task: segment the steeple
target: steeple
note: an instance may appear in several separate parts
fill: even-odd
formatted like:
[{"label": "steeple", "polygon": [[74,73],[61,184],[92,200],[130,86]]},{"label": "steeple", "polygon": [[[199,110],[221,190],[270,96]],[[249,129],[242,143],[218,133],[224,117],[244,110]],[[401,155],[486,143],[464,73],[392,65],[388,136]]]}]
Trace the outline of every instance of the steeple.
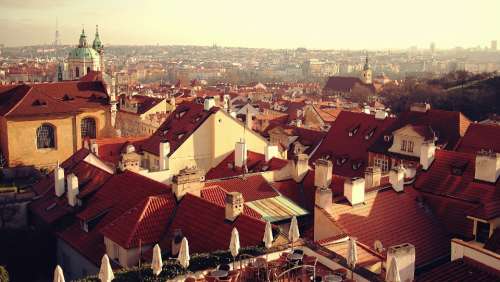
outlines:
[{"label": "steeple", "polygon": [[79,42],[79,46],[77,46],[81,48],[83,47],[87,47],[87,41],[85,33],[84,28],[82,28],[82,31]]},{"label": "steeple", "polygon": [[366,70],[370,69],[369,60],[368,54],[367,52],[364,66],[363,70],[364,68],[365,72]]},{"label": "steeple", "polygon": [[98,25],[96,25],[95,39],[94,39],[92,47],[97,51],[100,52],[103,48],[102,43],[99,36]]},{"label": "steeple", "polygon": [[369,64],[369,59],[368,54],[367,52],[365,62],[362,73],[361,74],[361,80],[366,84],[371,84],[372,82],[372,71]]}]

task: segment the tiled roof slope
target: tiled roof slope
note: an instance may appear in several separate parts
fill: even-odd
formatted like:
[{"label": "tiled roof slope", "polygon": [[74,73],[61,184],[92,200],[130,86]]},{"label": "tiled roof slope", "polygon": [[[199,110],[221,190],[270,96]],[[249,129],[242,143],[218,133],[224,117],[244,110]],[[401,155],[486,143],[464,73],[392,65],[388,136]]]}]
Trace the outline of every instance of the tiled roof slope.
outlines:
[{"label": "tiled roof slope", "polygon": [[484,248],[493,252],[500,254],[500,227],[497,227],[493,232],[493,233],[490,237],[485,244]]},{"label": "tiled roof slope", "polygon": [[[285,160],[280,159],[276,158],[273,158],[268,162],[265,161],[265,156],[262,154],[250,151],[247,151],[247,167],[249,173],[255,172],[268,171],[278,170],[286,166],[289,163]],[[206,179],[217,179],[222,178],[231,177],[243,174],[243,169],[234,166],[234,150],[220,163],[215,167],[209,170],[206,175]]]},{"label": "tiled roof slope", "polygon": [[[133,100],[134,103],[137,103],[137,114],[139,115],[143,114],[147,112],[152,108],[157,105],[165,99],[151,97],[142,95],[135,95],[130,98],[124,98]],[[163,109],[164,111],[167,109]]]},{"label": "tiled roof slope", "polygon": [[458,146],[457,151],[469,153],[476,153],[481,150],[491,150],[497,153],[500,153],[500,125],[490,124],[482,124],[472,123],[468,128],[464,136]]},{"label": "tiled roof slope", "polygon": [[217,185],[223,189],[227,192],[238,192],[242,193],[245,202],[249,202],[257,200],[279,196],[279,195],[271,186],[262,175],[258,174],[249,175],[242,177],[237,177],[229,179],[218,181],[206,182],[205,187]]},{"label": "tiled roof slope", "polygon": [[[418,177],[414,187],[421,192],[449,199],[456,200],[469,204],[478,208],[467,211],[470,215],[477,212],[484,219],[489,219],[495,217],[500,216],[500,181],[495,184],[475,180],[475,154],[443,150],[437,150],[434,161],[429,170]],[[459,173],[453,173],[454,170],[461,172]],[[437,209],[440,207],[433,207]]]},{"label": "tiled roof slope", "polygon": [[437,267],[428,272],[418,276],[416,280],[418,282],[467,282],[471,281],[478,282],[485,282],[500,281],[500,272],[480,263],[467,258],[458,259]]},{"label": "tiled roof slope", "polygon": [[354,207],[344,201],[333,204],[332,212],[336,222],[346,233],[357,238],[360,242],[368,246],[373,246],[375,240],[380,240],[385,248],[404,243],[409,243],[414,245],[416,249],[416,266],[420,267],[436,259],[446,256],[449,252],[449,241],[443,228],[422,205],[418,204],[415,199],[417,195],[413,188],[407,187],[404,193],[398,193],[391,189],[387,189],[365,194],[365,204]]},{"label": "tiled roof slope", "polygon": [[335,76],[331,76],[328,80],[323,89],[326,90],[328,89],[333,91],[340,92],[350,92],[356,85],[363,86],[367,87],[374,92],[375,92],[375,90],[373,86],[373,84],[364,84],[359,78],[355,77],[347,77]]},{"label": "tiled roof slope", "polygon": [[179,204],[174,218],[168,232],[168,235],[163,238],[161,245],[162,249],[170,249],[170,243],[175,229],[181,229],[182,233],[187,239],[189,243],[191,253],[211,252],[217,250],[225,250],[229,248],[231,233],[234,226],[239,230],[241,248],[242,247],[259,245],[262,241],[265,227],[265,222],[250,216],[243,214],[237,217],[233,223],[225,219],[225,208],[190,194],[186,194]]},{"label": "tiled roof slope", "polygon": [[134,146],[136,151],[140,151],[142,145],[148,137],[113,137],[111,138],[104,138],[96,139],[95,141],[98,146],[98,156],[101,160],[112,163],[117,165],[121,158],[121,154],[125,151],[126,147],[130,144]]},{"label": "tiled roof slope", "polygon": [[[154,181],[135,173],[129,171],[125,171],[110,178],[88,202],[84,205],[83,209],[71,223],[68,227],[61,230],[58,235],[61,239],[86,257],[96,265],[100,265],[100,260],[105,251],[103,236],[101,232],[106,226],[146,199],[150,196],[156,196],[172,194],[170,187],[161,183]],[[81,220],[90,221],[97,221],[96,225],[90,228],[89,232],[85,232],[81,227]],[[151,237],[143,237],[148,233],[138,233],[136,238],[146,239]]]},{"label": "tiled roof slope", "polygon": [[105,236],[109,238],[114,242],[125,248],[133,248],[139,246],[139,242],[144,245],[151,244],[158,242],[166,230],[169,220],[173,214],[176,204],[173,194],[169,193],[163,195],[147,197],[138,204],[120,216],[102,229],[101,233]]},{"label": "tiled roof slope", "polygon": [[[53,171],[48,176],[35,185],[33,189],[38,196],[30,205],[30,209],[35,215],[43,220],[46,224],[51,224],[65,216],[72,213],[75,209],[69,206],[65,192],[60,198],[55,195],[54,178]],[[86,149],[82,149],[60,165],[65,171],[65,176],[73,173],[78,177],[79,187],[79,192],[77,198],[84,199],[99,189],[112,175],[105,171],[84,161],[84,158],[90,153]]]},{"label": "tiled roof slope", "polygon": [[207,120],[210,115],[218,111],[220,108],[214,107],[208,111],[204,111],[204,105],[196,102],[183,102],[176,107],[175,111],[171,113],[167,119],[149,139],[144,142],[143,150],[155,155],[159,155],[159,146],[160,142],[165,140],[170,143],[170,155],[172,155],[183,142],[202,124]]},{"label": "tiled roof slope", "polygon": [[333,170],[334,174],[346,177],[359,177],[364,174],[364,170],[368,161],[368,149],[395,120],[389,117],[382,119],[376,119],[374,115],[342,111],[330,129],[328,133],[310,159],[311,163],[322,157],[331,159],[334,165]]},{"label": "tiled roof slope", "polygon": [[386,132],[378,137],[376,141],[369,149],[374,152],[383,153],[387,153],[392,144],[392,140],[388,142],[384,140],[384,135],[392,135],[393,132],[407,125],[412,125],[414,130],[420,133],[422,136],[431,137],[435,134],[437,138],[436,144],[445,149],[454,149],[469,126],[470,122],[464,115],[459,112],[430,109],[426,112],[407,111],[400,114],[392,125],[387,128]]},{"label": "tiled roof slope", "polygon": [[[228,193],[218,186],[211,186],[213,187],[208,187],[201,190],[201,197],[211,202],[220,206],[225,207],[225,201],[227,194]],[[262,216],[254,210],[246,205],[245,203],[244,206],[243,213],[250,216],[260,219],[262,218]]]},{"label": "tiled roof slope", "polygon": [[79,112],[85,109],[105,108],[108,104],[108,98],[106,90],[102,82],[98,81],[83,82],[81,81],[65,81],[65,82],[34,84],[29,85],[21,84],[13,88],[0,88],[0,115],[6,117],[17,117],[32,116],[50,114],[65,114]]}]

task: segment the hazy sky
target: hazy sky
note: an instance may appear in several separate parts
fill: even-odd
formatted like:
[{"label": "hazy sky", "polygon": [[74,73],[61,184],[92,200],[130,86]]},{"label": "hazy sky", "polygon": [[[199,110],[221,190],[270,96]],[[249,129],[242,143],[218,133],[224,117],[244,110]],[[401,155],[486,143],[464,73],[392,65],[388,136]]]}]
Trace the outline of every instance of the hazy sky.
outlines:
[{"label": "hazy sky", "polygon": [[426,49],[433,40],[438,48],[484,46],[494,39],[500,40],[500,0],[492,0],[307,0],[300,1],[290,0],[141,0],[0,0],[0,42],[8,46],[51,43],[54,39],[55,24],[58,17],[61,43],[76,44],[83,24],[92,39],[96,23],[100,28],[101,38],[104,44],[186,44],[255,47],[278,48],[294,48],[299,47],[329,49],[385,49],[406,48],[413,45]]}]

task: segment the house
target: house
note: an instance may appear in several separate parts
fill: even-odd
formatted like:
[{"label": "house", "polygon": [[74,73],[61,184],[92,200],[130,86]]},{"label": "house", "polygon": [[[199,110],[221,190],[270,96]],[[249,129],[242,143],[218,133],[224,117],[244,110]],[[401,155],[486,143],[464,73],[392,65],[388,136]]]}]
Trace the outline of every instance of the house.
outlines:
[{"label": "house", "polygon": [[460,140],[464,135],[470,123],[470,122],[464,115],[459,112],[448,111],[431,109],[429,104],[414,104],[410,111],[403,112],[397,117],[395,122],[383,134],[378,137],[376,141],[369,149],[369,165],[376,165],[381,167],[384,173],[388,172],[392,167],[402,164],[406,169],[415,171],[420,162],[420,159],[430,154],[437,148],[454,150]]},{"label": "house", "polygon": [[318,146],[326,134],[325,132],[321,131],[312,130],[300,127],[276,124],[268,127],[267,132],[271,144],[278,146],[281,150],[286,151],[287,159],[293,159],[300,154],[304,154],[311,155],[312,153]]},{"label": "house", "polygon": [[141,167],[145,169],[143,174],[163,182],[168,182],[181,170],[187,167],[195,167],[207,171],[216,166],[230,154],[235,149],[235,143],[240,142],[244,149],[263,154],[268,143],[264,138],[239,121],[232,117],[226,112],[215,106],[213,98],[208,98],[203,101],[185,102],[178,105],[175,110],[152,136],[142,144],[142,160]]},{"label": "house", "polygon": [[7,160],[8,166],[33,165],[39,167],[54,168],[57,162],[61,162],[75,153],[81,148],[85,138],[96,138],[109,136],[114,133],[112,126],[113,108],[110,103],[113,99],[113,94],[102,81],[69,81],[63,82],[36,84],[23,84],[4,86],[0,87],[0,125],[1,131],[0,144],[2,153]]},{"label": "house", "polygon": [[338,96],[336,95],[345,96],[350,94],[354,91],[367,91],[375,95],[376,91],[373,83],[364,83],[360,78],[356,77],[331,76],[327,81],[323,89],[323,93],[328,96]]},{"label": "house", "polygon": [[461,152],[470,153],[474,153],[478,152],[482,150],[490,150],[497,153],[500,153],[500,125],[490,124],[471,123],[467,129],[464,135],[461,139],[456,149],[457,151]]}]

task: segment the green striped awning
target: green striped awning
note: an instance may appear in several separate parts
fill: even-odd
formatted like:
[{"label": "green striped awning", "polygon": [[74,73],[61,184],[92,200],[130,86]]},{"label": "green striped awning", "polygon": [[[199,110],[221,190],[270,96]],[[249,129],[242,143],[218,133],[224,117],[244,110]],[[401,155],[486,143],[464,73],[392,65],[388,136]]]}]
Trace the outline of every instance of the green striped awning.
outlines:
[{"label": "green striped awning", "polygon": [[308,211],[302,208],[287,198],[283,196],[278,196],[269,198],[253,201],[245,204],[257,212],[262,215],[263,219],[270,222],[275,222],[289,219],[295,216],[300,216],[308,214]]}]

